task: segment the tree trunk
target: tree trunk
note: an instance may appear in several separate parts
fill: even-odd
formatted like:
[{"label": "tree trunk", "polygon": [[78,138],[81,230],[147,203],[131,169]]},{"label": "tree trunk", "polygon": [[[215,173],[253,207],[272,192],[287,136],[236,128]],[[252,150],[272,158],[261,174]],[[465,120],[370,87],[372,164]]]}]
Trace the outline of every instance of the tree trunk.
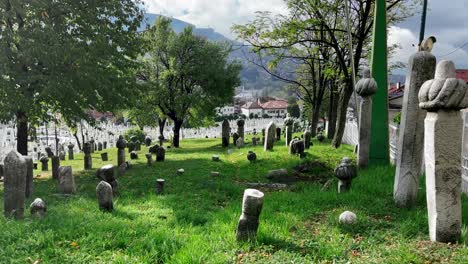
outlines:
[{"label": "tree trunk", "polygon": [[57,126],[57,122],[55,122],[55,142],[56,156],[59,156],[59,142],[58,135]]},{"label": "tree trunk", "polygon": [[76,140],[80,151],[82,150],[81,145],[79,138],[77,134],[77,132],[76,132],[72,134],[74,135],[72,136],[74,136]]},{"label": "tree trunk", "polygon": [[182,126],[183,122],[183,120],[174,120],[174,126],[173,130],[174,134],[173,141],[173,147],[174,147],[178,148],[179,146],[180,134],[180,130]]},{"label": "tree trunk", "polygon": [[319,120],[321,103],[317,103],[320,101],[317,101],[315,105],[314,104],[312,112],[311,129],[311,137],[315,137],[317,133],[318,122]]},{"label": "tree trunk", "polygon": [[347,83],[347,85],[340,95],[338,103],[337,118],[336,130],[332,141],[332,146],[335,148],[339,148],[341,144],[346,124],[346,117],[348,104],[352,94],[353,90],[350,83]]},{"label": "tree trunk", "polygon": [[337,113],[338,101],[339,97],[331,87],[330,88],[330,97],[329,101],[328,120],[328,125],[327,136],[329,139],[333,139],[336,129]]},{"label": "tree trunk", "polygon": [[17,123],[17,150],[20,154],[25,155],[29,154],[28,153],[28,119],[25,112],[19,111],[16,113]]},{"label": "tree trunk", "polygon": [[164,140],[164,129],[167,119],[168,118],[159,118],[158,120],[159,130],[160,135]]}]

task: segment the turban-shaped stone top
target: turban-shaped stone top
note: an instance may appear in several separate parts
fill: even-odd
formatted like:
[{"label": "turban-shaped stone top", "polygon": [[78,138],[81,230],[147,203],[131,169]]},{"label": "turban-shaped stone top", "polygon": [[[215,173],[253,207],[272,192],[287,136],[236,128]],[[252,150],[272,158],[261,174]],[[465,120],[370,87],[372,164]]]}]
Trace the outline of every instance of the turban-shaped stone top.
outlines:
[{"label": "turban-shaped stone top", "polygon": [[374,94],[375,93],[377,88],[377,84],[375,80],[372,78],[370,78],[370,70],[366,67],[363,72],[363,78],[358,81],[355,86],[356,92],[362,97],[370,96]]},{"label": "turban-shaped stone top", "polygon": [[468,107],[467,86],[463,80],[457,79],[455,77],[455,66],[452,61],[442,60],[437,66],[434,79],[426,81],[421,87],[418,95],[420,108],[430,111],[436,111],[440,109],[459,110]]},{"label": "turban-shaped stone top", "polygon": [[284,120],[284,125],[288,126],[293,125],[294,121],[290,116],[290,114],[288,113],[286,118]]}]

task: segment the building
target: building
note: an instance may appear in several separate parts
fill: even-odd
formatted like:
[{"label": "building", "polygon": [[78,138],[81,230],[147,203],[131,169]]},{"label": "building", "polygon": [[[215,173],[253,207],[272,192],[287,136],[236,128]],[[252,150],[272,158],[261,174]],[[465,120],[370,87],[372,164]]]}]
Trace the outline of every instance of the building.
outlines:
[{"label": "building", "polygon": [[242,114],[248,117],[252,115],[255,116],[262,117],[263,115],[267,115],[271,117],[282,117],[286,115],[288,105],[287,101],[281,99],[271,98],[259,98],[255,101],[251,102],[247,102],[246,104],[242,105],[241,110]]},{"label": "building", "polygon": [[456,78],[464,80],[468,85],[468,69],[458,69],[460,70],[456,70]]},{"label": "building", "polygon": [[228,116],[236,114],[236,106],[232,105],[227,105],[229,106],[218,107],[216,108],[216,112],[218,116]]}]

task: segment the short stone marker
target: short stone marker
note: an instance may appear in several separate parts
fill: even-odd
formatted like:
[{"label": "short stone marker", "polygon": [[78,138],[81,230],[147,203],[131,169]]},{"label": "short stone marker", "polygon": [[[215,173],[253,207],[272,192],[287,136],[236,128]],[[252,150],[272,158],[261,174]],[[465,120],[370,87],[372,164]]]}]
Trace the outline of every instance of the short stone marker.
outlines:
[{"label": "short stone marker", "polygon": [[220,176],[220,172],[215,171],[211,171],[210,175],[213,177],[219,177]]},{"label": "short stone marker", "polygon": [[147,165],[150,166],[151,166],[153,162],[152,155],[151,153],[146,153],[145,156],[147,160]]},{"label": "short stone marker", "polygon": [[219,161],[220,161],[219,155],[212,155],[212,161],[218,162]]},{"label": "short stone marker", "polygon": [[98,203],[100,210],[109,212],[113,211],[113,192],[112,188],[110,184],[104,181],[102,181],[97,185],[96,190],[96,192]]},{"label": "short stone marker", "polygon": [[152,141],[150,137],[148,136],[146,136],[145,139],[145,143],[146,147],[149,147],[151,145]]},{"label": "short stone marker", "polygon": [[357,171],[356,166],[353,165],[351,159],[347,157],[343,157],[345,158],[342,158],[341,162],[335,169],[335,176],[339,179],[338,186],[338,193],[346,192],[349,191],[351,184],[352,179],[354,179],[357,175]]},{"label": "short stone marker", "polygon": [[239,138],[239,136],[237,132],[234,132],[232,136],[233,140],[233,145],[236,146],[238,138]]},{"label": "short stone marker", "polygon": [[241,119],[237,120],[237,132],[240,138],[244,138],[244,129],[245,121],[244,119]]},{"label": "short stone marker", "polygon": [[21,219],[24,215],[25,189],[26,189],[27,165],[27,160],[19,153],[14,150],[8,153],[4,160],[4,191],[3,189],[4,197],[4,215],[8,218],[12,217],[16,219]]},{"label": "short stone marker", "polygon": [[294,120],[290,117],[289,112],[284,120],[285,132],[285,145],[288,147],[292,139],[293,128]]},{"label": "short stone marker", "polygon": [[162,194],[164,190],[165,180],[163,179],[157,179],[156,182],[156,194]]},{"label": "short stone marker", "polygon": [[76,192],[76,190],[74,178],[72,172],[72,167],[70,166],[60,166],[58,172],[59,170],[58,182],[59,180],[59,189],[61,193],[66,194],[72,194]]},{"label": "short stone marker", "polygon": [[178,169],[177,171],[177,175],[181,175],[184,174],[185,170],[184,172],[184,169],[180,168],[182,169]]},{"label": "short stone marker", "polygon": [[256,153],[252,152],[254,151],[249,150],[247,156],[247,158],[251,163],[256,161],[257,160],[257,156]]},{"label": "short stone marker", "polygon": [[319,142],[323,142],[325,138],[322,131],[318,132],[318,133],[316,137]]},{"label": "short stone marker", "polygon": [[377,84],[375,80],[370,76],[370,70],[366,67],[363,72],[363,78],[358,81],[355,86],[356,92],[361,98],[360,104],[359,123],[359,145],[357,158],[358,162],[358,167],[362,168],[367,167],[369,160],[369,155],[371,135],[372,106],[372,95],[376,92],[377,88]]},{"label": "short stone marker", "polygon": [[47,157],[50,158],[54,156],[54,154],[51,148],[52,147],[45,147],[45,150],[47,154]]},{"label": "short stone marker", "polygon": [[47,209],[47,207],[44,201],[40,198],[36,198],[30,205],[30,214],[34,217],[38,218],[42,218],[46,215]]},{"label": "short stone marker", "polygon": [[350,211],[346,211],[342,213],[341,213],[339,217],[339,222],[340,224],[344,224],[348,225],[353,224],[357,221],[357,217],[356,214]]},{"label": "short stone marker", "polygon": [[257,145],[257,140],[258,140],[256,136],[253,136],[252,139],[252,145],[255,146]]},{"label": "short stone marker", "polygon": [[[115,166],[111,164],[109,164],[102,167],[96,171],[96,177],[110,184],[112,188],[114,196],[118,194],[118,182],[115,176]],[[123,166],[127,166],[125,162]]]},{"label": "short stone marker", "polygon": [[70,143],[67,147],[68,147],[68,159],[70,160],[74,160],[74,144]]},{"label": "short stone marker", "polygon": [[236,141],[236,145],[239,149],[240,148],[244,147],[244,141],[243,137],[239,137]]},{"label": "short stone marker", "polygon": [[311,132],[309,130],[305,130],[303,134],[304,144],[305,149],[309,149],[311,145]]},{"label": "short stone marker", "polygon": [[132,151],[130,154],[130,159],[133,160],[137,160],[138,158],[138,153],[136,151]]},{"label": "short stone marker", "polygon": [[103,152],[102,154],[101,152],[101,160],[104,161],[108,161],[108,153],[107,152]]},{"label": "short stone marker", "polygon": [[281,139],[281,129],[282,128],[278,127],[276,129],[276,141],[280,141]]},{"label": "short stone marker", "polygon": [[163,161],[165,160],[165,156],[166,150],[163,146],[159,146],[156,150],[156,161],[158,162]]},{"label": "short stone marker", "polygon": [[256,239],[257,232],[259,224],[259,217],[261,213],[264,198],[264,194],[260,191],[255,189],[246,189],[243,196],[242,211],[237,227],[236,234],[236,241],[247,241]]},{"label": "short stone marker", "polygon": [[461,237],[462,216],[461,193],[461,144],[462,122],[460,110],[468,106],[468,91],[466,83],[462,80],[455,78],[455,66],[453,62],[444,60],[437,65],[434,79],[425,82],[419,92],[419,107],[428,111],[425,121],[424,144],[426,175],[426,191],[430,240],[441,242],[455,242]]}]

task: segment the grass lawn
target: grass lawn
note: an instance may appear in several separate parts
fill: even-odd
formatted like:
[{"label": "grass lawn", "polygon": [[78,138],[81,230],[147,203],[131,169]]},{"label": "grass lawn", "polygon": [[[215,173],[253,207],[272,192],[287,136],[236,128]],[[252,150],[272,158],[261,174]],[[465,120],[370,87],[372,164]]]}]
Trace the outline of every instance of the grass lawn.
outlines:
[{"label": "grass lawn", "polygon": [[[266,192],[256,243],[236,243],[235,230],[241,211],[242,195],[246,182],[267,182],[265,175],[271,169],[290,168],[302,162],[298,157],[289,155],[283,141],[276,143],[273,152],[264,152],[260,146],[236,149],[231,153],[221,147],[221,139],[182,140],[180,149],[167,149],[166,161],[147,166],[143,148],[137,161],[132,161],[133,166],[125,175],[118,178],[121,195],[114,198],[115,212],[103,214],[98,208],[95,191],[98,182],[94,171],[83,171],[83,156],[78,154],[75,161],[62,161],[62,165],[72,165],[78,192],[70,198],[57,195],[57,183],[47,174],[35,171],[40,177],[34,180],[35,190],[32,198],[27,201],[27,207],[38,196],[48,204],[48,215],[43,219],[33,219],[26,208],[25,220],[15,221],[0,217],[0,263],[33,263],[39,259],[42,263],[348,263],[468,263],[468,197],[463,195],[463,225],[462,240],[457,244],[442,244],[429,242],[424,183],[422,178],[417,207],[410,209],[398,209],[392,200],[394,167],[374,167],[359,172],[349,193],[337,194],[336,179],[328,190],[321,191],[323,181],[295,183],[289,190]],[[319,160],[326,165],[313,172],[322,180],[333,179],[332,170],[343,156],[355,157],[350,146],[344,146],[338,150],[331,149],[329,142],[319,143],[315,141],[306,159]],[[358,223],[349,227],[339,226],[338,215],[346,209],[357,213]],[[110,161],[102,163],[99,152],[93,153],[93,169],[109,163],[116,164],[116,149],[108,149]],[[165,194],[155,195],[155,184],[158,177],[166,179]],[[256,152],[259,160],[251,165],[245,155],[251,149]],[[3,185],[0,185],[0,208],[3,215]],[[217,179],[210,176],[210,171],[218,171],[222,174]],[[211,161],[212,154],[220,154],[220,162]],[[180,168],[185,169],[185,174],[177,176],[175,171]]]}]

